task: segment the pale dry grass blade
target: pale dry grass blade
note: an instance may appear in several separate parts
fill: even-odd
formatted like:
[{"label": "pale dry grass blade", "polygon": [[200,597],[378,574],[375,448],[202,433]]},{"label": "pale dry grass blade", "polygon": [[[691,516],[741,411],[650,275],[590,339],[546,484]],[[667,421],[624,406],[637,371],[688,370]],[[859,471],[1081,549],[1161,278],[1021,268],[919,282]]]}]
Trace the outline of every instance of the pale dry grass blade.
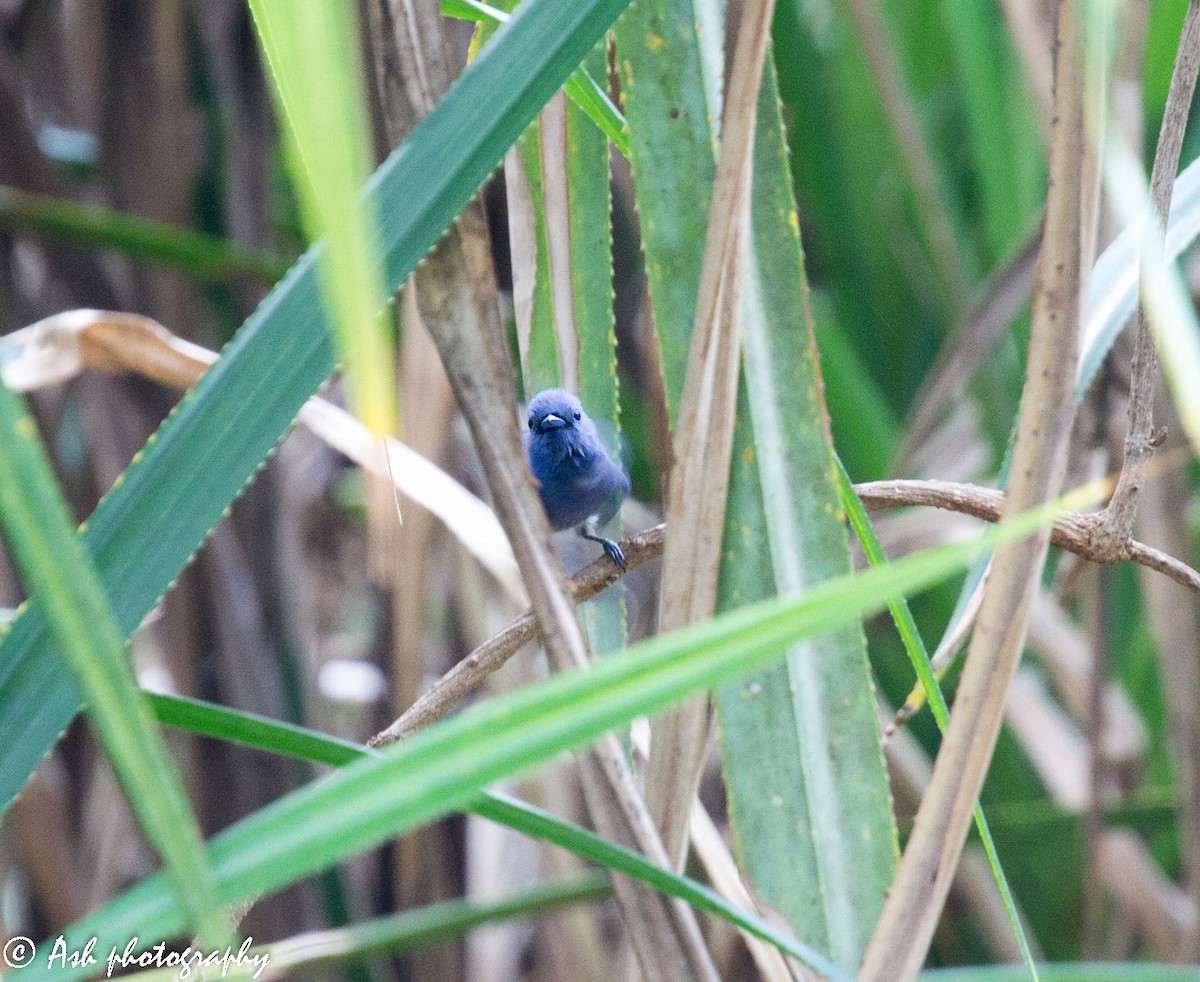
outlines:
[{"label": "pale dry grass blade", "polygon": [[[1021,654],[1029,610],[1049,544],[1049,527],[1032,537],[997,554],[984,596],[951,720],[911,837],[860,972],[864,982],[914,980],[921,969],[962,850],[974,807],[999,732],[1006,691]],[[1050,158],[1050,183],[1043,248],[1035,290],[1027,380],[1021,403],[1006,515],[1018,514],[1057,495],[1065,473],[1067,441],[1072,415],[1080,317],[1093,244],[1084,240],[1084,227],[1093,228],[1095,189],[1084,177],[1097,169],[1086,161],[1097,156],[1085,136],[1085,92],[1095,51],[1087,41],[1080,5],[1064,0],[1059,9],[1056,120]]]},{"label": "pale dry grass blade", "polygon": [[[64,312],[6,336],[0,344],[5,382],[22,392],[62,383],[83,371],[132,372],[174,388],[189,388],[218,357],[214,352],[173,335],[151,318],[119,312],[79,310]],[[389,438],[387,455],[365,426],[347,411],[315,396],[302,408],[297,421],[370,473],[394,481],[397,490],[435,515],[494,576],[518,604],[529,602],[508,541],[492,510],[447,473],[397,439]]]},{"label": "pale dry grass blade", "polygon": [[[723,139],[717,169],[698,300],[667,501],[668,533],[664,554],[660,623],[665,632],[709,617],[714,612],[728,481],[739,363],[741,282],[744,273],[751,165],[757,102],[769,36],[774,0],[758,0],[745,6],[730,74],[722,127]],[[662,717],[654,724],[646,780],[648,801],[675,867],[682,865],[688,819],[707,742],[709,701],[703,696]]]}]

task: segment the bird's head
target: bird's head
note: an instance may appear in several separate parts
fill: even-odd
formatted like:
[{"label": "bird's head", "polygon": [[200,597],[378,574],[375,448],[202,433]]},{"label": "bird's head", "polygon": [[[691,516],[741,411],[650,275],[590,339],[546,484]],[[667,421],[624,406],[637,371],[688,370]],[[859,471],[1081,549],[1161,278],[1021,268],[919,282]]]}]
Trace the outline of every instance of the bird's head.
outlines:
[{"label": "bird's head", "polygon": [[542,390],[530,401],[528,409],[528,426],[530,447],[542,447],[554,457],[578,455],[588,444],[588,437],[594,427],[582,408],[580,399],[565,390],[558,388]]},{"label": "bird's head", "polygon": [[579,399],[563,389],[553,388],[539,393],[530,401],[528,415],[528,428],[532,434],[549,434],[559,430],[567,430],[576,428],[582,423],[584,416]]}]

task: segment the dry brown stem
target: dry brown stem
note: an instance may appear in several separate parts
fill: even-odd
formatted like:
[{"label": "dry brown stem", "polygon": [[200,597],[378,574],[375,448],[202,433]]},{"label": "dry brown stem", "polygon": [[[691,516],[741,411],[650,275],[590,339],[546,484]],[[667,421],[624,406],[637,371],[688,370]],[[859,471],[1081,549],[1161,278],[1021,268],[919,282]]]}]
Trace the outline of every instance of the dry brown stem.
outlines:
[{"label": "dry brown stem", "polygon": [[[908,844],[860,970],[862,982],[894,982],[915,979],[922,966],[954,875],[1001,723],[1006,692],[1022,651],[1030,603],[1037,589],[1050,538],[1049,528],[996,552],[948,729]],[[1094,154],[1084,136],[1084,93],[1092,46],[1085,44],[1085,24],[1072,0],[1062,0],[1059,11],[1054,137],[1051,144],[1045,232],[1035,291],[1026,384],[1022,395],[1005,516],[1015,515],[1054,499],[1062,485],[1072,415],[1081,305],[1091,250],[1080,232],[1090,221],[1094,188],[1083,178],[1093,170],[1087,159]]]},{"label": "dry brown stem", "polygon": [[[479,199],[470,203],[413,277],[420,313],[437,347],[458,404],[468,424],[500,520],[513,547],[547,656],[556,671],[586,666],[591,658],[565,588],[565,577],[553,547],[550,526],[538,500],[517,427],[515,385],[499,310],[486,219]],[[647,977],[682,981],[717,979],[692,909],[623,877],[614,877],[614,889],[637,959]],[[378,20],[389,25],[395,39],[393,55],[378,59],[386,93],[389,73],[399,71],[396,119],[408,129],[449,86],[439,9],[435,0],[376,0]],[[634,847],[663,866],[669,861],[618,740],[609,734],[580,760],[582,784],[594,824],[601,835]]]},{"label": "dry brown stem", "polygon": [[[666,631],[711,617],[715,606],[728,483],[739,365],[741,289],[745,265],[750,181],[757,107],[775,0],[755,0],[744,5],[723,109],[722,132],[693,330],[667,497],[668,535],[664,551],[660,622]],[[700,695],[655,720],[646,775],[647,802],[661,831],[673,868],[683,868],[689,818],[708,741],[708,699]]]},{"label": "dry brown stem", "polygon": [[1104,513],[1104,520],[1116,548],[1132,534],[1138,493],[1146,477],[1147,467],[1163,437],[1155,432],[1153,420],[1154,393],[1158,374],[1158,361],[1147,309],[1153,264],[1162,262],[1165,251],[1165,231],[1184,134],[1200,67],[1200,0],[1191,0],[1184,20],[1154,160],[1151,179],[1151,213],[1147,218],[1144,232],[1139,286],[1140,294],[1131,370],[1129,425],[1125,441],[1125,456],[1116,489]]}]

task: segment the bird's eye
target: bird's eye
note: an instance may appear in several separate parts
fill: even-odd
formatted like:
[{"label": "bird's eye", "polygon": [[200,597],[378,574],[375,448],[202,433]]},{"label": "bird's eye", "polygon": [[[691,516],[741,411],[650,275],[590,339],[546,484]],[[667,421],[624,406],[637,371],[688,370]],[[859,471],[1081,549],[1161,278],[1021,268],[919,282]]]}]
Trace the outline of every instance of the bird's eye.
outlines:
[{"label": "bird's eye", "polygon": [[576,409],[573,414],[574,419],[578,422],[581,418],[581,414],[580,410]]},{"label": "bird's eye", "polygon": [[535,425],[533,417],[530,417],[528,421],[528,427],[531,431]]}]

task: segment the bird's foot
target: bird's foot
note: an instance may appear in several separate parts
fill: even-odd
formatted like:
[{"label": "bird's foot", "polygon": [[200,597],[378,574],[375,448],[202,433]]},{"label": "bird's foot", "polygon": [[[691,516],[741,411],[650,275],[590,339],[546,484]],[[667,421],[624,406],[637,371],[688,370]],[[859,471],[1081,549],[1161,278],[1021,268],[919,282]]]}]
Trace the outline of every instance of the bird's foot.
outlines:
[{"label": "bird's foot", "polygon": [[623,571],[627,569],[625,555],[617,542],[600,535],[586,524],[578,529],[579,535],[586,539],[599,543],[607,556],[617,564]]},{"label": "bird's foot", "polygon": [[623,551],[617,542],[607,538],[601,537],[599,540],[606,555],[616,563],[623,571],[627,569],[626,560]]}]

